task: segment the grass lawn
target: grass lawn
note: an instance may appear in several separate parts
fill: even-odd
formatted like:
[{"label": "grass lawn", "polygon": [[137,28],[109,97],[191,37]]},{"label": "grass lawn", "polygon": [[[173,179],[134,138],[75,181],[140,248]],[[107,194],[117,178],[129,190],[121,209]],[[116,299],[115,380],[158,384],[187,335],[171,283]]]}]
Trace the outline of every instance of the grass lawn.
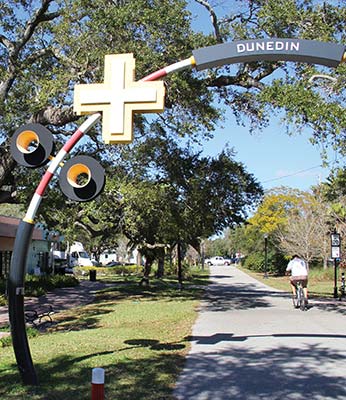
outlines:
[{"label": "grass lawn", "polygon": [[[333,297],[334,289],[334,267],[329,267],[326,271],[321,268],[311,268],[309,274],[309,281],[308,285],[309,291],[309,295],[311,298],[316,297]],[[286,291],[290,291],[289,280],[289,276],[274,276],[268,275],[268,278],[264,278],[263,272],[260,273],[251,271],[242,267],[239,268],[244,271],[258,280],[274,288]],[[341,272],[338,268],[338,280],[337,285],[340,289],[340,278],[342,270]]]},{"label": "grass lawn", "polygon": [[40,383],[38,387],[22,386],[12,347],[4,347],[0,349],[0,398],[8,400],[18,399],[47,400],[83,400],[91,398],[91,372],[93,367],[101,367],[105,369],[105,398],[115,400],[134,399],[132,400],[172,399],[172,388],[183,365],[184,357],[190,346],[188,338],[197,315],[196,311],[203,289],[192,284],[205,284],[207,280],[207,271],[201,271],[197,281],[191,281],[181,290],[170,281],[152,280],[150,287],[144,288],[138,286],[138,278],[119,279],[115,285],[104,290],[98,294],[97,301],[92,304],[54,315],[55,324],[45,333],[29,339],[31,353]]}]

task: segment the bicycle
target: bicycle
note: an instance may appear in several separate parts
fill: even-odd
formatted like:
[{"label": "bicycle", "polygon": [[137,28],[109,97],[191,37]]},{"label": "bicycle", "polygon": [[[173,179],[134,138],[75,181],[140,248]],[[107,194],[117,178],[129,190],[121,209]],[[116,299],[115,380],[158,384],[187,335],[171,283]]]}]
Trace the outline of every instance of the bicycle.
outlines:
[{"label": "bicycle", "polygon": [[307,309],[307,303],[304,292],[302,283],[301,281],[297,281],[296,286],[296,294],[294,298],[293,296],[293,302],[294,308],[298,308],[302,311],[308,310]]}]

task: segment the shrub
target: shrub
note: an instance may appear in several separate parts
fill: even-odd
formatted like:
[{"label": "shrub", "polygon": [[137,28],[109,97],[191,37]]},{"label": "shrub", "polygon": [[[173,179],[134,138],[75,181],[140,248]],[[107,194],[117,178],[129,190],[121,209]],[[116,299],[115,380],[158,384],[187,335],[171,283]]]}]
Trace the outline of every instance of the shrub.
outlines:
[{"label": "shrub", "polygon": [[78,285],[79,283],[78,279],[72,275],[52,275],[54,276],[50,276],[51,282],[54,287],[54,288],[73,287]]},{"label": "shrub", "polygon": [[165,262],[164,265],[164,275],[171,276],[176,276],[177,274],[177,264],[172,262],[173,263],[168,262]]},{"label": "shrub", "polygon": [[0,347],[7,347],[12,345],[12,337],[10,336],[5,336],[0,339]]},{"label": "shrub", "polygon": [[5,295],[3,294],[4,295],[0,295],[0,306],[4,306],[7,305],[7,301]]},{"label": "shrub", "polygon": [[252,253],[246,257],[243,263],[245,268],[247,268],[250,270],[258,272],[262,272],[264,269],[264,265],[265,261],[264,259],[264,255],[260,253]]},{"label": "shrub", "polygon": [[[0,339],[0,347],[7,347],[12,345],[12,338],[10,334],[9,336],[5,336]],[[26,330],[28,338],[32,338],[38,336],[39,334],[39,330],[33,327],[28,327]],[[10,328],[9,326],[5,326],[1,328],[1,331],[5,331],[6,332],[10,330]]]},{"label": "shrub", "polygon": [[7,281],[3,276],[0,280],[0,306],[1,306],[7,305],[7,300],[5,294],[6,293]]},{"label": "shrub", "polygon": [[[26,296],[31,296],[38,297],[45,294],[47,291],[51,291],[56,288],[78,286],[79,282],[74,276],[54,275],[41,276],[27,275],[25,285],[25,292]],[[5,295],[6,289],[6,279],[4,278],[0,280],[0,305],[5,305],[6,303]]]},{"label": "shrub", "polygon": [[[178,265],[177,263],[173,263],[165,262],[164,269],[164,275],[167,276],[172,276],[177,277],[178,273]],[[195,267],[190,266],[189,263],[183,261],[182,264],[182,276],[184,280],[188,280],[191,279],[192,275],[192,269]]]},{"label": "shrub", "polygon": [[28,275],[26,283],[26,294],[37,297],[43,295],[48,291],[52,291],[56,288],[77,286],[79,283],[77,279],[73,276],[65,275],[56,275],[38,276]]},{"label": "shrub", "polygon": [[[282,254],[274,252],[269,252],[267,262],[267,272],[273,275],[283,275],[285,271],[287,265],[287,261]],[[265,258],[264,253],[260,253],[256,252],[251,254],[246,257],[243,263],[245,268],[257,272],[264,272],[265,268]]]},{"label": "shrub", "polygon": [[93,266],[89,267],[76,267],[75,266],[74,271],[77,276],[88,276],[90,272],[90,270],[95,270],[97,271],[97,275],[103,276],[120,275],[129,275],[138,273],[142,271],[142,267],[138,267],[137,265],[133,264],[129,265],[122,265],[110,267],[97,267]]}]

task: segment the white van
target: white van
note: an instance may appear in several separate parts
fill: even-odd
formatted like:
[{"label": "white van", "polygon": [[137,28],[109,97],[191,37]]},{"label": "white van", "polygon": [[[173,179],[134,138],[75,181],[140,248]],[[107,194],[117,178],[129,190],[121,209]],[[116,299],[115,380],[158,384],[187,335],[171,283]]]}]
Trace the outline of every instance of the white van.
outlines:
[{"label": "white van", "polygon": [[91,259],[89,255],[85,250],[81,242],[75,242],[71,245],[70,252],[70,262],[72,266],[92,266],[93,264]]}]

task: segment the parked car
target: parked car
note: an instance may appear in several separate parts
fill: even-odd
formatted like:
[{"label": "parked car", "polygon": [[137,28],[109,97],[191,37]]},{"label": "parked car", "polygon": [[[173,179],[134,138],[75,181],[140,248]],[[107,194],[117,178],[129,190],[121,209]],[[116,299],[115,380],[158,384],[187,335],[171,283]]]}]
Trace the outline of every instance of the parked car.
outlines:
[{"label": "parked car", "polygon": [[56,258],[54,255],[54,272],[55,274],[59,274],[64,275],[65,273],[66,268],[68,267],[67,260]]},{"label": "parked car", "polygon": [[219,256],[214,256],[216,257],[210,257],[212,258],[205,259],[205,263],[210,266],[231,265],[232,264],[232,260],[231,259],[227,259],[223,257]]},{"label": "parked car", "polygon": [[106,265],[106,267],[122,266],[123,264],[119,262],[115,261],[110,261],[112,262],[108,262]]},{"label": "parked car", "polygon": [[103,266],[102,265],[100,262],[95,259],[91,259],[92,266],[99,267]]},{"label": "parked car", "polygon": [[69,266],[67,262],[67,260],[57,259],[55,259],[54,264],[54,270],[55,274],[65,275],[66,274],[74,274],[73,266]]}]

